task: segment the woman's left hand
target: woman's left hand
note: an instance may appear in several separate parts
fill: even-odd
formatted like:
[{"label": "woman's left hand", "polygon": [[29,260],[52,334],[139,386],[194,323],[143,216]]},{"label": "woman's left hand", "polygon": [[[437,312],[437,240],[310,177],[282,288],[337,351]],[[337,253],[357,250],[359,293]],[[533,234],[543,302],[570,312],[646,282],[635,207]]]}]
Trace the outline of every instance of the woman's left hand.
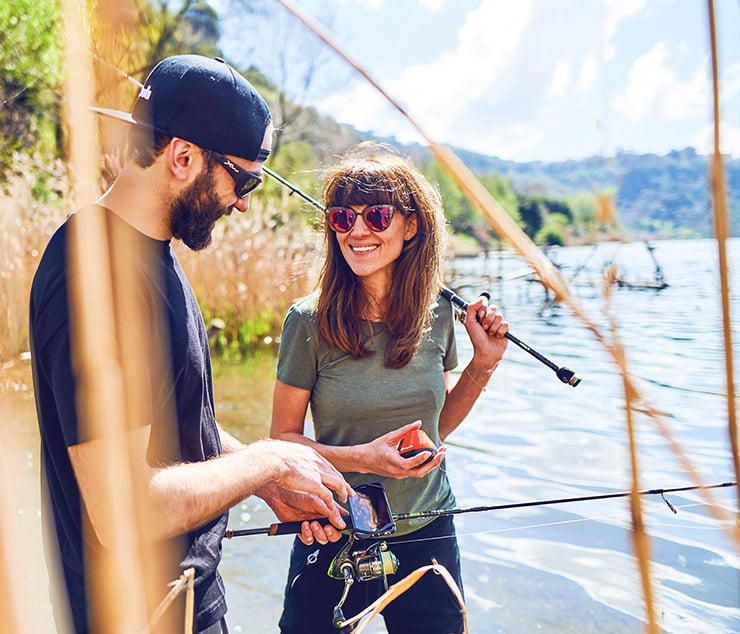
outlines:
[{"label": "woman's left hand", "polygon": [[492,371],[500,363],[508,344],[508,340],[505,336],[510,326],[495,306],[489,306],[487,296],[481,296],[469,304],[464,324],[473,345],[475,363]]}]

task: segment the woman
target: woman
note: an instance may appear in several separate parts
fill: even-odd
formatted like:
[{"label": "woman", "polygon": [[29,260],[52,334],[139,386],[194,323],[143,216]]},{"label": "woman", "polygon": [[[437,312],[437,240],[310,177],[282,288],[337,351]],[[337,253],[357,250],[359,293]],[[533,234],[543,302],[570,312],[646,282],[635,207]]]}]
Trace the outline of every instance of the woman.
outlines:
[{"label": "woman", "polygon": [[[455,499],[442,466],[446,450],[442,446],[430,461],[428,451],[404,459],[396,447],[407,432],[421,427],[437,446],[464,420],[506,350],[508,323],[481,297],[469,306],[464,324],[473,344],[473,356],[453,387],[449,375],[457,363],[452,305],[440,296],[445,229],[440,195],[410,163],[382,145],[363,143],[353,149],[327,173],[322,192],[326,212],[328,249],[318,292],[293,305],[284,320],[274,397],[271,436],[310,445],[335,465],[353,486],[378,480],[383,483],[392,511],[399,513],[454,507]],[[343,582],[326,575],[331,562],[342,545],[334,528],[311,521],[293,547],[281,625],[282,634],[337,631],[332,624],[332,612],[342,593]],[[429,573],[383,611],[389,633],[462,632],[462,612],[444,582]],[[445,566],[462,589],[458,551],[452,517],[400,522],[393,537],[385,540],[401,564],[390,583],[433,561]],[[383,593],[382,581],[354,583],[342,611],[353,616]],[[316,440],[309,439],[302,432],[310,403]],[[356,542],[359,550],[371,543]]]}]

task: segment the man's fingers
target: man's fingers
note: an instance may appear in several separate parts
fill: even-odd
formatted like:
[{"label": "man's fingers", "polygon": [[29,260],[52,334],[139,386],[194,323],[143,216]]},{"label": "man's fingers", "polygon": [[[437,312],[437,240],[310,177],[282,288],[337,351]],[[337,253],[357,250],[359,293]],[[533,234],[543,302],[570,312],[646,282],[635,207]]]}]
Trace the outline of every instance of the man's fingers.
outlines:
[{"label": "man's fingers", "polygon": [[351,486],[344,478],[341,474],[332,467],[333,471],[323,474],[321,480],[323,485],[329,489],[331,489],[331,491],[324,490],[325,495],[321,496],[323,500],[333,500],[332,491],[334,491],[341,502],[345,503],[350,495],[355,494]]}]

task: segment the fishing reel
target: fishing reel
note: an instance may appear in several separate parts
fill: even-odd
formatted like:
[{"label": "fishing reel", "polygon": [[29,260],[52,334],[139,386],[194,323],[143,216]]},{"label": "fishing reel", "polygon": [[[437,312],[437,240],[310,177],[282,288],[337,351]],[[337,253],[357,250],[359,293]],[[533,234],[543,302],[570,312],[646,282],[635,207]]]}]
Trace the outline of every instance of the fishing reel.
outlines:
[{"label": "fishing reel", "polygon": [[350,585],[356,581],[369,581],[382,578],[387,588],[387,575],[395,573],[398,567],[398,558],[389,550],[386,541],[376,542],[364,550],[351,550],[355,542],[354,536],[350,535],[346,544],[335,557],[330,566],[328,573],[333,579],[346,580],[351,577]]},{"label": "fishing reel", "polygon": [[393,534],[397,528],[384,490],[379,482],[356,486],[354,495],[349,497],[351,531],[344,546],[340,550],[330,564],[328,574],[332,578],[344,581],[344,587],[339,603],[335,606],[333,614],[333,624],[341,631],[345,626],[346,620],[342,612],[342,608],[355,581],[365,582],[382,579],[385,591],[388,587],[387,576],[396,572],[399,562],[395,555],[389,550],[386,541],[376,541],[365,549],[354,549],[357,540],[381,538]]},{"label": "fishing reel", "polygon": [[342,611],[343,606],[347,599],[350,590],[355,581],[363,582],[382,579],[384,590],[388,589],[387,576],[397,571],[399,563],[395,555],[389,550],[386,541],[375,542],[366,549],[362,550],[352,550],[356,540],[354,534],[350,534],[346,543],[331,562],[328,573],[330,577],[340,580],[344,580],[344,588],[340,599],[333,612],[333,623],[335,627],[341,630],[345,627],[346,620]]}]

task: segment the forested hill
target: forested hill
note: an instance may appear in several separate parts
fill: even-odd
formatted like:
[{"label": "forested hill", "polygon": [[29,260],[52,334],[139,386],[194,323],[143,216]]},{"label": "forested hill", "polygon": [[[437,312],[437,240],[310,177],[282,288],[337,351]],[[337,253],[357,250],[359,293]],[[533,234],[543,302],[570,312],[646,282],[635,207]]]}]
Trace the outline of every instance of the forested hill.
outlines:
[{"label": "forested hill", "polygon": [[[613,157],[599,157],[550,163],[542,162],[517,163],[461,150],[455,150],[469,168],[478,174],[498,173],[509,179],[518,192],[528,194],[546,194],[553,197],[567,197],[583,191],[616,191],[615,203],[620,223],[631,231],[639,234],[669,237],[707,237],[712,235],[709,171],[710,162],[709,157],[697,154],[691,147],[665,155],[620,153]],[[727,194],[732,234],[740,237],[740,160],[725,160]]]}]

